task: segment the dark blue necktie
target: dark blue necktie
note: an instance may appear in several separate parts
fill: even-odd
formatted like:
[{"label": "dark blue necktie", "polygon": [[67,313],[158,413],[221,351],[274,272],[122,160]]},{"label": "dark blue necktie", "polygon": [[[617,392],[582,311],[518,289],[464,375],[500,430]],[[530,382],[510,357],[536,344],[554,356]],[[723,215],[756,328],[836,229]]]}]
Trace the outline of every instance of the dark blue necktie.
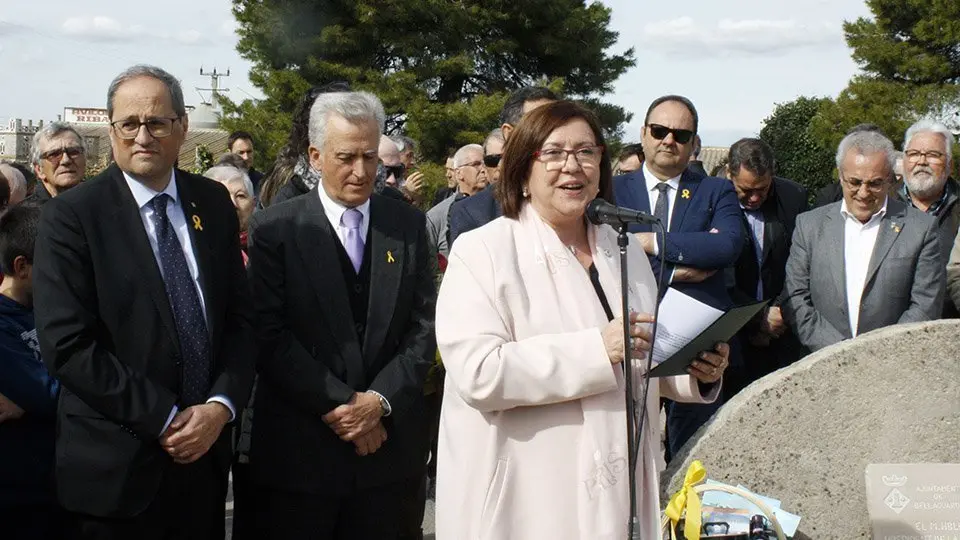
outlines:
[{"label": "dark blue necktie", "polygon": [[176,233],[166,213],[167,202],[172,199],[169,195],[161,193],[152,200],[154,210],[153,217],[163,278],[173,313],[183,359],[181,377],[181,405],[190,406],[205,402],[209,388],[210,374],[210,342],[198,292]]},{"label": "dark blue necktie", "polygon": [[656,185],[656,189],[660,192],[656,202],[653,216],[660,220],[665,231],[669,231],[669,191],[671,186],[666,182],[661,182]]}]

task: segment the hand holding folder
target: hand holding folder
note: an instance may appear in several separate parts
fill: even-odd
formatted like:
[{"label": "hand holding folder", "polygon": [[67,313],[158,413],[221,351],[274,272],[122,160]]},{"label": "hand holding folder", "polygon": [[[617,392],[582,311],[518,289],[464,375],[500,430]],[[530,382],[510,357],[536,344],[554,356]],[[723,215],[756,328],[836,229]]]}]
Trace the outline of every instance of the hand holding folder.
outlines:
[{"label": "hand holding folder", "polygon": [[652,354],[655,367],[650,372],[651,377],[660,377],[686,374],[688,366],[695,360],[700,352],[713,349],[718,342],[727,342],[762,309],[767,305],[767,301],[736,307],[726,312],[714,308],[672,288],[665,295],[661,305],[658,318],[656,340]]}]

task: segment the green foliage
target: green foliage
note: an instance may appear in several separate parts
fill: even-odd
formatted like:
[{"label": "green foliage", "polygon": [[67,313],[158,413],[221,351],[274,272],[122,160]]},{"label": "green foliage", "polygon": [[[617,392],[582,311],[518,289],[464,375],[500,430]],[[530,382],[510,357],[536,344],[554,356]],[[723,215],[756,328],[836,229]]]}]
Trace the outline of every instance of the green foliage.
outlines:
[{"label": "green foliage", "polygon": [[760,138],[769,144],[773,149],[777,165],[777,175],[797,181],[806,187],[812,195],[821,187],[833,181],[833,172],[835,160],[833,150],[819,142],[811,133],[811,122],[824,107],[831,104],[830,99],[801,97],[793,101],[777,105],[772,115],[764,120],[764,126],[760,132]]},{"label": "green foliage", "polygon": [[212,167],[214,163],[214,157],[210,150],[204,145],[199,145],[195,147],[195,163],[192,172],[202,175],[205,171]]},{"label": "green foliage", "polygon": [[288,137],[291,110],[309,87],[337,80],[347,80],[353,88],[370,91],[381,97],[388,114],[387,133],[403,132],[419,141],[422,158],[441,164],[450,151],[470,142],[480,142],[491,129],[499,126],[498,115],[508,94],[519,87],[551,80],[551,86],[562,86],[568,97],[594,99],[608,132],[614,137],[630,117],[623,109],[600,103],[597,97],[610,92],[614,81],[634,63],[633,49],[614,56],[606,51],[616,43],[617,34],[609,30],[610,9],[597,2],[589,4],[583,0],[528,0],[523,2],[496,0],[233,0],[233,10],[239,24],[239,53],[254,63],[250,79],[267,96],[263,101],[223,102],[225,129],[243,128],[252,133],[258,142],[258,165],[264,169]]},{"label": "green foliage", "polygon": [[852,56],[864,73],[855,77],[833,103],[826,105],[813,123],[812,133],[821,144],[834,148],[850,128],[857,124],[867,122],[877,124],[898,146],[902,144],[905,128],[921,117],[928,116],[945,121],[960,104],[960,3],[956,0],[867,0],[867,4],[874,15],[872,19],[863,18],[843,24],[847,42],[853,50]]},{"label": "green foliage", "polygon": [[424,175],[424,186],[422,190],[424,205],[428,206],[430,201],[432,201],[435,194],[439,189],[446,186],[445,166],[427,162],[422,162],[417,164],[416,169]]}]

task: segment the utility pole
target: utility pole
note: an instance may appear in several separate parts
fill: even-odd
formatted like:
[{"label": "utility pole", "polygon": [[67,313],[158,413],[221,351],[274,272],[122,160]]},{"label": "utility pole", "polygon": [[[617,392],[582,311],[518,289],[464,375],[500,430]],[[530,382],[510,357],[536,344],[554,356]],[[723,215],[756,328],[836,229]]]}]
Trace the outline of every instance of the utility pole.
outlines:
[{"label": "utility pole", "polygon": [[205,72],[201,65],[200,72],[200,76],[209,76],[211,81],[210,84],[210,88],[195,88],[199,93],[205,91],[211,92],[211,98],[209,102],[204,100],[203,94],[200,94],[202,103],[216,107],[217,105],[217,99],[221,92],[228,92],[230,88],[220,88],[220,78],[230,76],[230,71],[229,67],[225,73],[217,71],[216,67],[210,72]]}]

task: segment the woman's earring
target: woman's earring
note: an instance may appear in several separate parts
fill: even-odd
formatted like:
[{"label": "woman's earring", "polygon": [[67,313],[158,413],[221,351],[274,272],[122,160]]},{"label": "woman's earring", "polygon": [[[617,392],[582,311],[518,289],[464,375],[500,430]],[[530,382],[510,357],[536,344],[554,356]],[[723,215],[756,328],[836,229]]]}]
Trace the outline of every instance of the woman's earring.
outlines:
[{"label": "woman's earring", "polygon": [[523,198],[527,198],[529,197],[529,193],[526,187],[524,187],[522,191],[522,194]]}]

